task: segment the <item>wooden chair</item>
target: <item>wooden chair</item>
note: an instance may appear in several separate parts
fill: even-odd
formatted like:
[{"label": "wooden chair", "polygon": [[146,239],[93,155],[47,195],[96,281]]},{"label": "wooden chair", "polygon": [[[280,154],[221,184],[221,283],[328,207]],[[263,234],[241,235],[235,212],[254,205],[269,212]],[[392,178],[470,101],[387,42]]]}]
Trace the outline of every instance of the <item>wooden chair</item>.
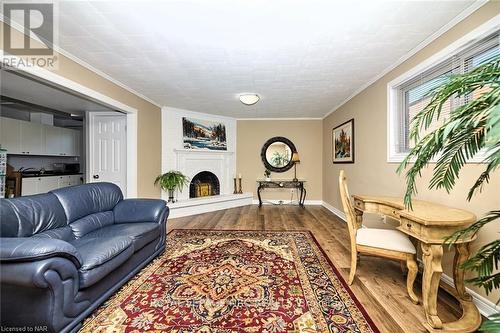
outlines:
[{"label": "wooden chair", "polygon": [[340,193],[343,206],[347,221],[350,236],[351,248],[351,265],[348,283],[351,285],[354,279],[358,260],[358,254],[372,255],[405,262],[408,269],[407,282],[407,291],[413,303],[418,304],[418,299],[413,290],[413,286],[418,270],[417,264],[415,259],[416,251],[415,247],[406,234],[394,229],[379,229],[362,227],[362,215],[357,216],[351,201],[349,194],[344,170],[340,170],[339,182]]}]

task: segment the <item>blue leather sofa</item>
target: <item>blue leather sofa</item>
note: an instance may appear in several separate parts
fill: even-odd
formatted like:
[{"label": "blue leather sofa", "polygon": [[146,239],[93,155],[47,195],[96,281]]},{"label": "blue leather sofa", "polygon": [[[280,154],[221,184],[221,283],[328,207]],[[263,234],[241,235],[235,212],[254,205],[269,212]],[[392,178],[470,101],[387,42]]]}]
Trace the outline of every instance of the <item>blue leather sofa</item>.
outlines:
[{"label": "blue leather sofa", "polygon": [[94,183],[55,190],[46,194],[0,200],[0,301],[0,323],[3,332],[10,328],[32,328],[52,332],[75,332],[87,316],[150,261],[165,250],[166,222],[169,211],[164,200],[144,199],[124,199],[120,190],[116,185],[108,183]]}]

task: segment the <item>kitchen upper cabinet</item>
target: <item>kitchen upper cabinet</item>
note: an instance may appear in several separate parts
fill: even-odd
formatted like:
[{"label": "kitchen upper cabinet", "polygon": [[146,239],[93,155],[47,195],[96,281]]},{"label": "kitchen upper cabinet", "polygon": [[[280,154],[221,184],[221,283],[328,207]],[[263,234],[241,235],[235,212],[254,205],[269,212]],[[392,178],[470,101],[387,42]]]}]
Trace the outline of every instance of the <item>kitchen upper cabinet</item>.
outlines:
[{"label": "kitchen upper cabinet", "polygon": [[82,152],[81,153],[82,147],[82,132],[78,130],[74,130],[74,141],[75,139],[74,150],[75,156],[80,156]]},{"label": "kitchen upper cabinet", "polygon": [[2,117],[0,119],[0,144],[2,148],[7,150],[9,154],[10,153],[16,154],[21,153],[21,138],[20,121],[14,119]]},{"label": "kitchen upper cabinet", "polygon": [[67,156],[79,156],[79,142],[80,138],[79,131],[77,130],[70,129],[52,126],[45,126],[46,133],[45,138],[45,150],[46,154],[50,155]]},{"label": "kitchen upper cabinet", "polygon": [[71,129],[42,124],[3,117],[0,117],[0,143],[4,149],[7,149],[10,154],[48,155],[55,156],[80,156],[81,136],[80,131]]},{"label": "kitchen upper cabinet", "polygon": [[44,154],[45,146],[44,148],[45,137],[45,133],[44,126],[40,124],[26,121],[21,121],[20,127],[21,145],[21,153],[24,154],[36,155],[40,155]]},{"label": "kitchen upper cabinet", "polygon": [[61,154],[65,156],[75,156],[76,154],[76,137],[75,130],[63,128],[60,128],[61,132],[60,133],[62,147],[61,145]]},{"label": "kitchen upper cabinet", "polygon": [[45,153],[49,155],[60,155],[62,150],[61,146],[62,148],[60,133],[61,132],[59,127],[52,126],[48,125],[45,125]]}]

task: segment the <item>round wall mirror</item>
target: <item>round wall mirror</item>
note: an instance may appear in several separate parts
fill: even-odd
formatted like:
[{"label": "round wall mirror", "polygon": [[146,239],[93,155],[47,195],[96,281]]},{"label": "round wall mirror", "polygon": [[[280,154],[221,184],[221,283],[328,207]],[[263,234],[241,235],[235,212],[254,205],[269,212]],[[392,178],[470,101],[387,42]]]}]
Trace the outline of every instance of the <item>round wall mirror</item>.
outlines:
[{"label": "round wall mirror", "polygon": [[265,167],[267,169],[274,172],[283,172],[288,170],[293,167],[292,155],[296,150],[295,146],[291,141],[286,138],[282,137],[273,137],[267,141],[263,146],[261,152],[261,157]]}]

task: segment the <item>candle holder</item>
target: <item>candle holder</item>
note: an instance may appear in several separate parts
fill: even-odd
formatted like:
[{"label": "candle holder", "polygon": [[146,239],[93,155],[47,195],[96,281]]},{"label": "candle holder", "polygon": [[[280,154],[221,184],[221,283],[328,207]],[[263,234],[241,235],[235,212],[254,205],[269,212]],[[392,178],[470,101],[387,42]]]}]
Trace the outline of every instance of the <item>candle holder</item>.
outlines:
[{"label": "candle holder", "polygon": [[239,187],[238,194],[242,194],[243,193],[242,190],[242,178],[239,178]]},{"label": "candle holder", "polygon": [[238,194],[237,185],[237,179],[235,176],[234,181],[234,190],[233,194]]}]

